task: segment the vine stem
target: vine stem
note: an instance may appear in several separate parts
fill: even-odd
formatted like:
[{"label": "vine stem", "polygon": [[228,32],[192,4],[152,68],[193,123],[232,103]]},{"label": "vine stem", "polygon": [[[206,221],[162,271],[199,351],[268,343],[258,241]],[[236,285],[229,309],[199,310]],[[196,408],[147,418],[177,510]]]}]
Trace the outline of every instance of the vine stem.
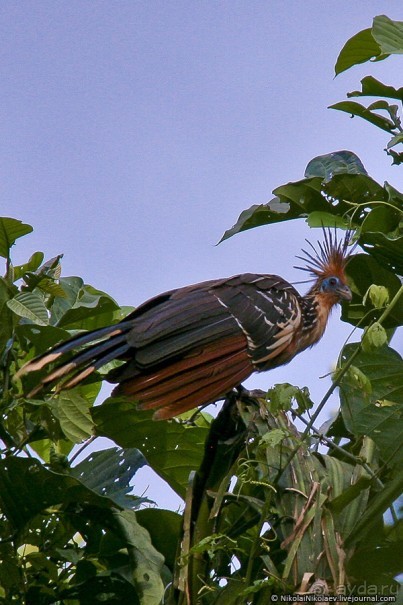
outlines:
[{"label": "vine stem", "polygon": [[390,303],[386,308],[382,314],[378,321],[378,323],[382,324],[383,322],[388,316],[392,310],[396,305],[403,294],[403,285],[402,285],[397,292]]},{"label": "vine stem", "polygon": [[[335,377],[332,384],[327,391],[318,406],[318,407],[307,423],[304,431],[301,437],[301,443],[305,440],[312,428],[317,418],[322,411],[328,400],[338,386],[352,364],[354,360],[362,350],[360,342],[351,356],[346,362],[344,366],[338,369],[335,373]],[[403,285],[402,285],[382,314],[378,321],[378,323],[382,324],[396,305],[403,293]],[[276,477],[276,482],[279,480],[287,466],[288,466],[298,452],[300,445],[297,445],[292,451],[286,463],[279,471]]]},{"label": "vine stem", "polygon": [[94,441],[97,437],[98,436],[92,435],[75,453],[71,458],[69,461],[70,464],[73,463],[76,458],[81,454],[84,449]]},{"label": "vine stem", "polygon": [[[324,435],[317,429],[313,426],[311,426],[311,429],[314,434],[331,449],[333,449],[341,454],[346,458],[359,465],[374,479],[379,487],[381,488],[385,487],[383,483],[377,476],[367,463],[358,457],[344,449],[335,443],[330,439]],[[295,416],[306,425],[310,424],[303,416],[299,414],[294,412]]]}]

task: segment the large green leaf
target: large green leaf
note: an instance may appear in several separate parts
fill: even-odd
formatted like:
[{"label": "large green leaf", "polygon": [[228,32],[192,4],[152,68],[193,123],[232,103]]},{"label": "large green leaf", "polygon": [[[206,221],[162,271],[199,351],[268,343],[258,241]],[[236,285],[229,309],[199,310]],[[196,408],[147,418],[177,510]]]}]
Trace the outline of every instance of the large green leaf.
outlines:
[{"label": "large green leaf", "polygon": [[307,178],[319,176],[323,178],[325,182],[330,181],[335,174],[368,174],[358,156],[352,152],[343,149],[342,151],[334,152],[313,158],[308,164],[305,171],[305,177]]},{"label": "large green leaf", "polygon": [[[402,571],[402,563],[396,555],[399,552],[403,552],[403,539],[392,541],[386,541],[382,544],[375,547],[371,545],[365,545],[357,549],[347,563],[347,573],[351,576],[357,579],[357,585],[363,585],[367,578],[370,577],[374,592],[385,595],[390,594],[394,601],[402,585],[395,579]],[[396,601],[399,602],[398,596]]]},{"label": "large green leaf", "polygon": [[132,508],[137,507],[143,502],[148,500],[128,495],[132,490],[130,482],[138,470],[146,464],[146,460],[139,450],[132,448],[122,449],[116,447],[92,453],[84,460],[72,469],[72,475],[76,477],[85,485],[102,496],[106,496],[124,508]]},{"label": "large green leaf", "polygon": [[10,310],[17,315],[33,322],[34,324],[42,326],[48,325],[49,321],[49,314],[42,297],[35,292],[21,292],[16,295],[6,303]]},{"label": "large green leaf", "polygon": [[[372,439],[378,447],[382,457],[382,460],[390,466],[398,469],[403,467],[403,450],[402,446],[403,438],[403,402],[399,405],[388,405],[381,407],[370,405],[361,410],[354,419],[354,430],[357,435],[366,435]],[[403,380],[402,379],[401,392],[403,396]],[[401,370],[403,374],[403,366]],[[403,401],[403,397],[399,398]]]},{"label": "large green leaf", "polygon": [[370,482],[368,476],[364,476],[360,468],[347,463],[328,455],[322,455],[321,459],[324,463],[326,468],[329,485],[331,489],[330,501],[326,505],[334,515],[336,529],[340,532],[343,537],[348,535],[359,519],[368,499]]},{"label": "large green leaf", "polygon": [[389,204],[380,204],[380,205],[373,207],[366,217],[360,228],[360,237],[367,232],[381,232],[385,234],[388,234],[396,230],[399,226],[399,222],[403,217],[403,213],[396,208],[391,208]]},{"label": "large green leaf", "polygon": [[35,324],[21,324],[16,327],[16,333],[26,351],[31,344],[34,345],[36,354],[42,353],[52,346],[53,346],[69,337],[69,331],[50,325],[43,326]]},{"label": "large green leaf", "polygon": [[268,203],[264,205],[253,206],[241,213],[236,224],[230,229],[226,231],[220,241],[227,239],[235,234],[255,227],[298,218],[306,218],[310,213],[319,212],[337,214],[350,209],[341,199],[332,203],[326,199],[322,192],[323,177],[312,177],[280,186],[272,192],[277,196]]},{"label": "large green leaf", "polygon": [[51,399],[50,404],[53,413],[59,421],[62,430],[66,437],[74,443],[79,443],[89,437],[93,434],[93,422],[89,411],[90,405],[86,398],[84,398],[77,390],[73,389],[66,392],[63,392]]},{"label": "large green leaf", "polygon": [[[360,369],[371,381],[372,389],[371,400],[374,404],[378,401],[389,400],[403,405],[403,360],[399,353],[390,347],[384,347],[372,353],[364,352],[360,352],[358,356],[354,359],[354,365]],[[352,355],[356,348],[356,344],[351,344],[344,347],[342,354],[342,362],[344,363]]]},{"label": "large green leaf", "polygon": [[13,218],[5,217],[0,217],[0,257],[9,258],[10,249],[17,239],[33,231],[32,226],[24,223],[21,221]]},{"label": "large green leaf", "polygon": [[359,541],[363,541],[368,534],[372,531],[375,524],[378,523],[379,519],[392,504],[401,496],[403,489],[403,473],[399,472],[389,480],[387,485],[373,496],[368,506],[361,516],[354,529],[347,538],[345,542],[346,547],[350,547]]},{"label": "large green leaf", "polygon": [[[373,256],[382,264],[396,273],[403,275],[403,213],[402,209],[403,205],[403,199],[401,195],[396,200],[396,190],[391,191],[389,186],[386,183],[385,190],[389,195],[388,204],[381,204],[373,208],[366,217],[361,227],[359,234],[359,242],[361,246]],[[391,207],[392,204],[397,207]]]},{"label": "large green leaf", "polygon": [[[342,320],[363,327],[371,323],[374,319],[378,319],[383,309],[377,310],[369,305],[367,301],[364,306],[363,300],[364,296],[369,288],[372,284],[385,287],[388,291],[390,301],[400,288],[400,280],[395,274],[381,266],[376,259],[371,256],[362,254],[352,256],[347,266],[347,273],[350,286],[353,292],[353,299],[351,303],[342,307]],[[384,323],[385,327],[396,327],[402,325],[403,321],[403,301],[401,300],[393,309]]]},{"label": "large green leaf", "polygon": [[67,327],[70,329],[84,329],[89,330],[104,326],[112,323],[115,313],[120,310],[115,300],[106,293],[96,289],[89,285],[84,285],[82,280],[76,277],[60,278],[60,285],[63,289],[65,293],[65,297],[56,299],[51,309],[52,315],[52,324],[56,324],[60,327]]},{"label": "large green leaf", "polygon": [[137,448],[143,453],[151,467],[183,498],[187,487],[190,472],[199,468],[203,456],[204,442],[208,432],[208,425],[205,421],[202,426],[184,424],[176,421],[164,422],[156,422],[152,420],[152,413],[136,411],[135,404],[119,398],[109,398],[100,406],[96,406],[91,411],[96,426],[96,433],[114,440],[119,445],[125,448],[132,447]]},{"label": "large green leaf", "polygon": [[102,508],[110,508],[112,504],[110,500],[96,494],[84,486],[75,478],[65,474],[59,474],[48,470],[35,459],[11,457],[0,461],[0,500],[1,510],[15,530],[19,530],[39,513],[51,506],[55,505],[84,502]]},{"label": "large green leaf", "polygon": [[182,515],[172,511],[168,510],[152,508],[146,508],[136,512],[137,518],[143,527],[149,532],[153,544],[156,548],[165,558],[165,562],[168,567],[173,570],[177,557],[177,552],[179,541],[181,537],[182,521]]},{"label": "large green leaf", "polygon": [[236,223],[230,229],[226,230],[219,242],[220,243],[238,233],[257,227],[298,217],[298,213],[293,212],[289,203],[281,200],[276,197],[266,204],[254,205],[244,211],[240,214]]},{"label": "large green leaf", "polygon": [[42,262],[44,255],[42,252],[38,251],[38,252],[33,253],[27,263],[22,264],[24,265],[16,266],[13,268],[14,272],[14,279],[17,280],[23,277],[25,273],[32,271],[36,271]]},{"label": "large green leaf", "polygon": [[335,74],[337,75],[357,64],[363,63],[374,57],[377,57],[382,53],[379,45],[374,38],[371,29],[369,28],[359,32],[356,34],[346,42],[339,55],[335,67]]},{"label": "large green leaf", "polygon": [[149,533],[137,521],[135,513],[129,510],[123,511],[114,511],[114,519],[117,523],[120,529],[125,541],[131,563],[134,583],[138,593],[140,605],[160,605],[164,592],[164,587],[161,578],[161,573],[164,561],[163,557],[154,547],[151,542]]},{"label": "large green leaf", "polygon": [[359,241],[364,250],[372,255],[381,263],[393,271],[403,276],[403,233],[396,233],[387,234],[380,232],[373,232],[367,231],[361,235]]},{"label": "large green leaf", "polygon": [[[369,435],[378,446],[384,461],[393,466],[403,463],[400,445],[403,435],[403,361],[399,354],[388,346],[373,352],[361,352],[354,360],[354,365],[341,381],[340,388],[341,410],[346,427],[352,433],[358,435]],[[343,349],[342,360],[344,364],[355,351],[357,345],[348,345]]]},{"label": "large green leaf", "polygon": [[381,53],[386,54],[403,54],[403,22],[391,20],[390,18],[385,15],[381,15],[374,18],[372,29],[372,35],[375,41],[380,46]]}]

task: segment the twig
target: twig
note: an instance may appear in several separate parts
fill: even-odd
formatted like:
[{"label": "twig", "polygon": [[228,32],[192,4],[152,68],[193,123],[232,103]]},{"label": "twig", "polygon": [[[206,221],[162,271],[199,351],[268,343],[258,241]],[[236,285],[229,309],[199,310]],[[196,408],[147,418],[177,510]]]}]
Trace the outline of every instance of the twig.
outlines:
[{"label": "twig", "polygon": [[84,449],[94,441],[97,437],[98,436],[92,435],[75,453],[71,458],[70,460],[70,464],[72,464],[77,457],[81,454]]},{"label": "twig", "polygon": [[[315,435],[331,449],[333,449],[341,454],[356,464],[361,465],[364,470],[373,478],[381,489],[385,486],[376,474],[366,462],[365,462],[359,457],[358,457],[344,449],[335,443],[330,439],[324,435],[317,429],[313,426],[311,426],[310,429]],[[299,414],[294,411],[293,414],[301,421],[306,425],[310,424],[303,416]]]}]

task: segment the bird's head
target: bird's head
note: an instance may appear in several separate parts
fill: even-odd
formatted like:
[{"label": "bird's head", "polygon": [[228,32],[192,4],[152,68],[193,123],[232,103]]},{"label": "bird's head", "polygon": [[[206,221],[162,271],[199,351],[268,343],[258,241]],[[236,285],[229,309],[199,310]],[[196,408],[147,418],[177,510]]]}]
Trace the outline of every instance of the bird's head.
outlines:
[{"label": "bird's head", "polygon": [[351,301],[352,297],[352,293],[349,287],[344,280],[339,277],[335,275],[330,275],[332,276],[326,277],[322,280],[318,288],[319,293],[321,293],[329,297],[336,299],[335,302],[338,302],[342,300]]},{"label": "bird's head", "polygon": [[351,301],[352,297],[352,293],[348,285],[345,270],[346,265],[350,257],[352,249],[348,253],[348,247],[350,243],[352,234],[351,231],[347,231],[344,238],[338,241],[336,233],[329,230],[324,230],[324,243],[318,242],[318,249],[315,248],[312,243],[307,240],[308,244],[312,250],[313,253],[303,250],[304,256],[297,257],[307,263],[305,267],[297,267],[310,273],[315,282],[307,294],[317,296],[324,305],[330,307],[342,301]]}]

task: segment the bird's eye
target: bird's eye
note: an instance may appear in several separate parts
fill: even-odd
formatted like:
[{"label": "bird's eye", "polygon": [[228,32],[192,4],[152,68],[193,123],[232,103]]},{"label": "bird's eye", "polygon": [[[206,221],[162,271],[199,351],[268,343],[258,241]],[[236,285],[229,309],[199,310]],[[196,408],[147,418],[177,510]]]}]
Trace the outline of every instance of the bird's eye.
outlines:
[{"label": "bird's eye", "polygon": [[334,287],[335,286],[336,286],[338,281],[336,277],[331,277],[330,279],[329,277],[328,283],[329,285]]}]

